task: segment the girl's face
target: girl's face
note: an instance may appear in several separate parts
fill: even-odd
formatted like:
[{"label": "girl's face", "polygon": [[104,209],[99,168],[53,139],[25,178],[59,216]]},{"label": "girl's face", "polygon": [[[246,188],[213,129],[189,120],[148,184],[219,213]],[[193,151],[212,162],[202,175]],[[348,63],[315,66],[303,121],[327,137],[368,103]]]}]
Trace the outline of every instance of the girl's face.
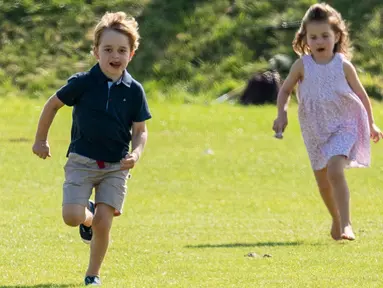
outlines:
[{"label": "girl's face", "polygon": [[130,44],[129,37],[121,33],[114,30],[109,29],[102,32],[100,39],[99,46],[94,48],[94,54],[99,63],[100,67],[102,71],[106,76],[116,82],[121,76],[133,56],[134,52],[130,51]]},{"label": "girl's face", "polygon": [[333,56],[333,50],[335,45],[339,40],[339,35],[334,33],[329,23],[323,22],[309,22],[306,26],[306,30],[307,34],[306,35],[307,39],[306,40],[308,45],[315,60],[323,63],[327,62],[331,60]]}]

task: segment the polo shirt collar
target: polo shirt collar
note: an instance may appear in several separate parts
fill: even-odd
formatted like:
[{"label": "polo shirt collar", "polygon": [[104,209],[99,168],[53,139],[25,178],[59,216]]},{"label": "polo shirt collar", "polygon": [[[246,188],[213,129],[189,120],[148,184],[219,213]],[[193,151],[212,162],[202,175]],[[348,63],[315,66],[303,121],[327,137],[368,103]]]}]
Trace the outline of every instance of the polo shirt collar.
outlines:
[{"label": "polo shirt collar", "polygon": [[122,76],[121,77],[117,82],[116,84],[118,85],[122,83],[126,86],[129,87],[130,87],[132,82],[132,78],[130,74],[128,73],[126,69],[125,69]]},{"label": "polo shirt collar", "polygon": [[[90,71],[90,73],[94,75],[97,79],[100,82],[104,82],[111,81],[101,70],[99,63],[98,63],[92,67]],[[116,84],[118,85],[122,83],[123,84],[128,87],[130,87],[132,82],[132,77],[125,69],[123,73],[123,74],[119,80],[117,80]]]}]

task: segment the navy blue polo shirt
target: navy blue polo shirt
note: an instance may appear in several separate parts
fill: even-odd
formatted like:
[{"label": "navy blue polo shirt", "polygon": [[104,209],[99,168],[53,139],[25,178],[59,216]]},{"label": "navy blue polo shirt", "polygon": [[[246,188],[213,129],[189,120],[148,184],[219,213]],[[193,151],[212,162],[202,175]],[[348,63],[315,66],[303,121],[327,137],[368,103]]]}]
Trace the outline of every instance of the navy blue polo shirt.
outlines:
[{"label": "navy blue polo shirt", "polygon": [[105,75],[101,70],[98,63],[89,71],[75,74],[69,78],[67,84],[60,88],[56,93],[57,97],[65,104],[69,106],[73,106],[72,118],[71,141],[69,146],[68,153],[72,152],[97,160],[108,162],[119,162],[128,152],[131,139],[131,129],[133,122],[141,122],[150,119],[151,117],[146,98],[142,85],[138,82],[125,70],[120,80],[113,83]]}]

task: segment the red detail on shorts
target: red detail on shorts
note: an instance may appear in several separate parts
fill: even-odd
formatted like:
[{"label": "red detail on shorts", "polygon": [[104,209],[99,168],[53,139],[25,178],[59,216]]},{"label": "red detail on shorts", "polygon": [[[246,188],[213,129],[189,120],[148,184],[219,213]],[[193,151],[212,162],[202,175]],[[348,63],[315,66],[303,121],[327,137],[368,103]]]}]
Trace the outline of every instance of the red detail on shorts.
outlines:
[{"label": "red detail on shorts", "polygon": [[99,168],[101,169],[105,168],[105,162],[104,161],[100,161],[98,160],[96,161]]}]

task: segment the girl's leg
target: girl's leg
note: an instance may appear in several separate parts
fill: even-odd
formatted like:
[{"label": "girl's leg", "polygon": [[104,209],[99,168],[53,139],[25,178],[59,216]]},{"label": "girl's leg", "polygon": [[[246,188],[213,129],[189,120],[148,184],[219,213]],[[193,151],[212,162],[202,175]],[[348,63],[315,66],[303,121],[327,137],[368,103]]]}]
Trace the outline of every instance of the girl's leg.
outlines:
[{"label": "girl's leg", "polygon": [[109,243],[110,231],[112,225],[114,213],[115,209],[112,207],[103,203],[97,203],[96,209],[92,224],[93,234],[91,243],[90,248],[90,259],[88,269],[85,276],[99,276],[100,272],[101,265],[106,254]]},{"label": "girl's leg", "polygon": [[341,238],[340,218],[339,213],[333,193],[332,188],[329,182],[327,175],[327,168],[320,170],[314,170],[314,173],[320,193],[323,200],[332,218],[332,222],[331,235],[334,240],[340,240]]},{"label": "girl's leg", "polygon": [[346,164],[346,157],[342,155],[333,156],[329,161],[327,168],[327,173],[328,179],[330,183],[334,193],[334,197],[339,211],[341,228],[341,239],[352,240],[356,239],[351,226],[350,209],[350,195],[347,183],[345,177],[344,173],[344,169]]}]

